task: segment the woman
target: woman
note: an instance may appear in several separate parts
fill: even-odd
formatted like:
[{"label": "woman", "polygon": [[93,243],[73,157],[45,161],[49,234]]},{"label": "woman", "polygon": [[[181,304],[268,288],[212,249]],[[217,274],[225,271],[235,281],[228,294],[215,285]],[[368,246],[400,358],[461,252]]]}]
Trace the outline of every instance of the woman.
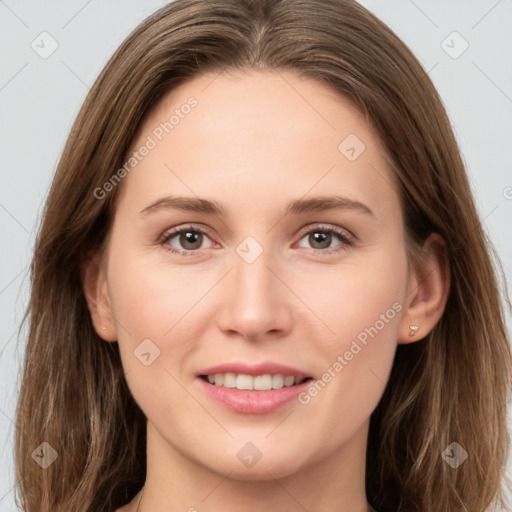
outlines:
[{"label": "woman", "polygon": [[90,91],[70,135],[49,194],[33,261],[29,337],[17,419],[17,472],[22,508],[27,511],[278,510],[483,511],[499,500],[508,446],[505,409],[511,377],[511,359],[496,276],[453,133],[437,92],[414,56],[384,24],[355,2],[345,0],[219,1],[177,0],[148,17],[121,45]]}]

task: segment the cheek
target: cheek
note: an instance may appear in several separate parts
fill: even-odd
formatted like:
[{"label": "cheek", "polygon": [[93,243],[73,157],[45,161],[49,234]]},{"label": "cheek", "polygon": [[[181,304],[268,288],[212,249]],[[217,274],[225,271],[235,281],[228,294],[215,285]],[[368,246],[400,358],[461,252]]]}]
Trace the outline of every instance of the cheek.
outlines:
[{"label": "cheek", "polygon": [[119,336],[126,336],[127,330],[134,339],[150,337],[160,340],[167,338],[179,321],[201,298],[208,286],[204,279],[199,279],[193,265],[174,266],[166,259],[165,250],[155,247],[146,249],[133,247],[138,244],[127,235],[122,235],[123,228],[119,227],[117,236],[112,237],[111,251],[109,257],[108,279],[112,310],[117,319],[125,328],[120,330]]},{"label": "cheek", "polygon": [[[406,286],[407,268],[405,253],[390,250],[388,254],[384,252],[370,264],[356,265],[323,282],[331,291],[327,297],[322,297],[317,287],[314,303],[319,311],[323,311],[322,319],[336,333],[323,339],[317,349],[323,364],[320,376],[301,397],[301,403],[316,413],[318,418],[325,417],[325,422],[321,432],[327,432],[344,425],[340,432],[347,432],[370,415],[377,405],[387,384],[396,349],[399,324]],[[331,414],[322,415],[325,410],[331,411]]]},{"label": "cheek", "polygon": [[[116,320],[119,347],[126,373],[135,369],[135,375],[145,370],[144,359],[150,358],[152,370],[172,370],[176,363],[188,352],[194,350],[194,337],[182,331],[190,328],[190,319],[201,310],[200,300],[208,288],[208,278],[198,279],[192,265],[174,269],[146,253],[134,251],[130,253],[112,250],[108,273],[111,308]],[[150,356],[140,356],[149,352]]]},{"label": "cheek", "polygon": [[396,334],[398,327],[398,321],[407,281],[407,265],[405,255],[397,251],[376,255],[360,261],[353,261],[314,275],[305,273],[296,283],[297,294],[306,298],[308,306],[322,321],[326,328],[325,344],[324,348],[329,352],[343,348],[349,339],[353,339],[363,332],[360,338],[364,341],[364,330],[376,324],[379,331],[387,332],[392,331]]},{"label": "cheek", "polygon": [[159,263],[148,263],[149,258],[147,254],[137,254],[134,250],[132,254],[125,253],[116,255],[113,251],[109,273],[109,287],[111,291],[111,306],[117,322],[118,343],[123,367],[130,390],[135,400],[148,417],[154,418],[156,414],[165,416],[170,422],[172,414],[167,418],[166,397],[172,396],[173,404],[184,414],[198,414],[189,396],[178,383],[183,381],[180,368],[183,360],[196,346],[192,333],[185,333],[188,316],[195,314],[195,306],[205,292],[204,280],[202,285],[195,280],[193,271],[175,271]]}]

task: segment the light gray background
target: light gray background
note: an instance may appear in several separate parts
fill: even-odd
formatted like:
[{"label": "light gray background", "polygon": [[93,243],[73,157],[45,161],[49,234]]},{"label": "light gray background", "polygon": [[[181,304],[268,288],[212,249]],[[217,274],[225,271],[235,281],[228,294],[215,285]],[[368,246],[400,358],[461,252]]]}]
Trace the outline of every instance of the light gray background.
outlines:
[{"label": "light gray background", "polygon": [[[88,90],[110,55],[134,27],[144,18],[166,2],[155,0],[88,0],[55,1],[0,0],[0,39],[1,43],[0,88],[0,184],[1,265],[0,270],[0,372],[3,391],[0,396],[0,512],[14,512],[12,458],[14,414],[18,384],[17,373],[23,354],[23,335],[18,345],[16,333],[28,300],[28,271],[36,229],[46,194],[71,125]],[[363,4],[390,26],[409,46],[429,73],[445,104],[461,147],[482,220],[501,257],[508,281],[512,281],[512,239],[510,226],[512,214],[512,0],[435,1],[419,0],[362,0]],[[44,60],[30,46],[45,30],[59,43],[56,51]],[[455,30],[470,46],[457,58],[453,58],[444,49],[455,55],[463,49],[464,41],[456,36],[449,36]],[[43,440],[34,439],[34,448]]]}]

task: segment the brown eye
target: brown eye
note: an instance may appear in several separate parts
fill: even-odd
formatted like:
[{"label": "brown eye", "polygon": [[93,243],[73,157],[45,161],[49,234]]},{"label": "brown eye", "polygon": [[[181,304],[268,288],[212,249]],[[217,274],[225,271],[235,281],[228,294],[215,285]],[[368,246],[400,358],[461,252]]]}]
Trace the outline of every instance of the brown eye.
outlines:
[{"label": "brown eye", "polygon": [[196,231],[192,231],[186,230],[188,231],[182,231],[179,235],[179,242],[182,248],[189,250],[195,250],[200,248],[202,244],[203,238],[203,233]]},{"label": "brown eye", "polygon": [[314,231],[309,234],[308,240],[311,245],[314,249],[324,249],[329,248],[332,240],[332,235],[329,233],[318,231]]},{"label": "brown eye", "polygon": [[[309,247],[315,252],[324,254],[328,254],[342,251],[353,245],[353,236],[347,231],[341,228],[329,227],[318,227],[305,233],[301,240],[306,240]],[[337,239],[339,243],[333,243]]]},{"label": "brown eye", "polygon": [[205,240],[209,240],[207,234],[201,229],[190,226],[179,229],[175,229],[164,235],[160,243],[167,250],[185,255],[194,255],[201,249],[206,248],[203,247]]}]

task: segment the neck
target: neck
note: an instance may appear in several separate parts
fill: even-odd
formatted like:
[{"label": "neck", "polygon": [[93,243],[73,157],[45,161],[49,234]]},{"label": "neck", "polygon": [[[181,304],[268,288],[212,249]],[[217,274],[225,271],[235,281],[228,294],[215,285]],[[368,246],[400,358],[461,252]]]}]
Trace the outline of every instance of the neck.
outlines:
[{"label": "neck", "polygon": [[[336,452],[312,462],[308,467],[276,475],[273,467],[261,467],[257,479],[235,479],[229,471],[221,474],[200,464],[163,439],[148,421],[147,438],[147,467],[146,482],[138,512],[151,512],[163,510],[182,510],[190,512],[227,512],[243,510],[247,512],[259,512],[267,508],[271,510],[339,512],[365,512],[369,511],[365,491],[365,471],[367,424]],[[139,504],[140,494],[134,500],[134,504]]]}]

